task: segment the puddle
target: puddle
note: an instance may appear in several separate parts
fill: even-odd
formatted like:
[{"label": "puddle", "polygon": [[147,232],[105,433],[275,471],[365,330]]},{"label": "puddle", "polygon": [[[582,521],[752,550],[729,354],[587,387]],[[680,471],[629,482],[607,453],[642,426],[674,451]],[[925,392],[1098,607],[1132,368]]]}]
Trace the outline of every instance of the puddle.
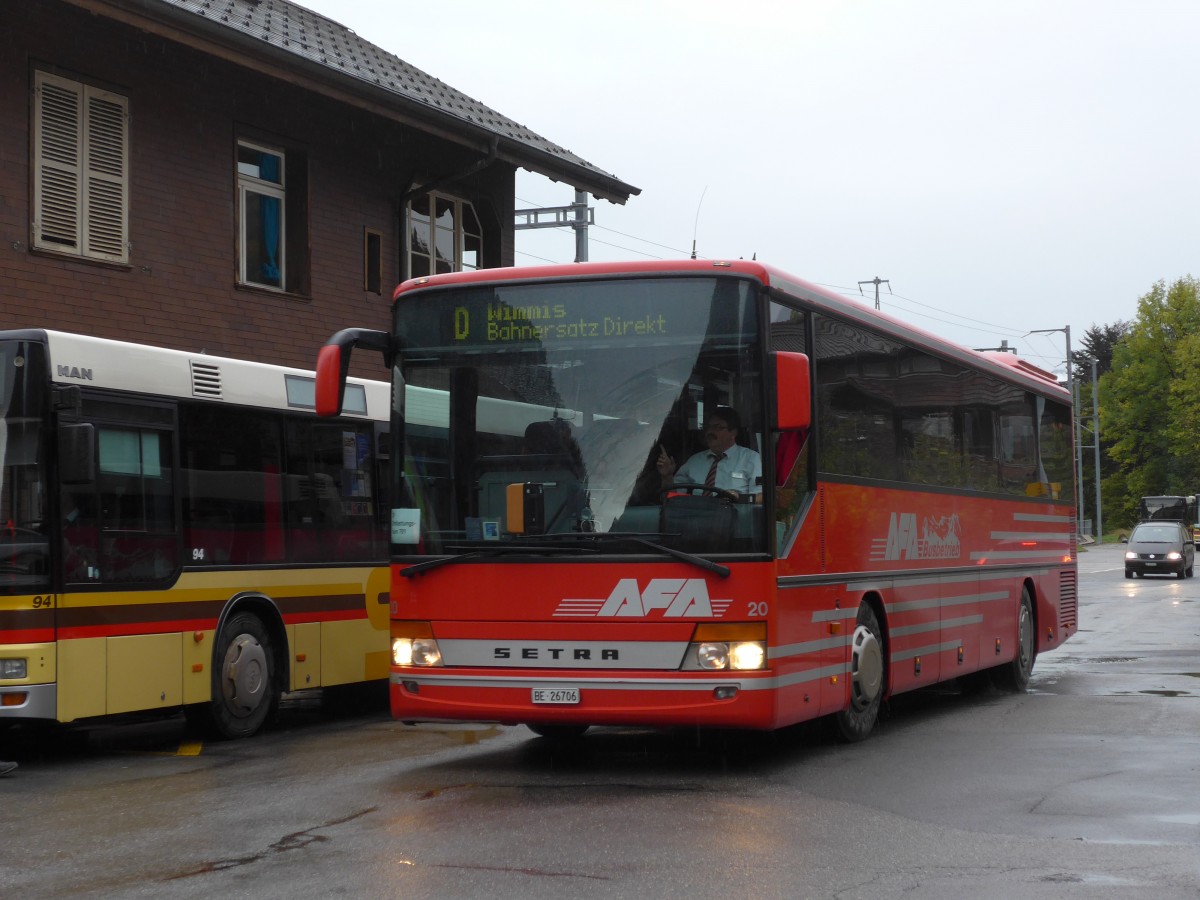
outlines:
[{"label": "puddle", "polygon": [[1190,692],[1186,691],[1166,690],[1142,690],[1137,693],[1169,697],[1190,696]]},{"label": "puddle", "polygon": [[1200,827],[1200,813],[1194,813],[1192,814],[1181,814],[1161,816],[1155,816],[1159,821],[1176,824],[1195,825]]}]

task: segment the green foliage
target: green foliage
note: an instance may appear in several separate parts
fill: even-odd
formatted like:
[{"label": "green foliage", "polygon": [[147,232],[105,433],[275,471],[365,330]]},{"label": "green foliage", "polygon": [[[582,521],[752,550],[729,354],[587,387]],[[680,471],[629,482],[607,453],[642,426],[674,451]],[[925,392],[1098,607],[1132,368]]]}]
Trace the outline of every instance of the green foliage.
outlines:
[{"label": "green foliage", "polygon": [[1112,368],[1100,378],[1100,428],[1107,444],[1107,454],[1116,469],[1103,478],[1106,518],[1116,525],[1132,523],[1139,496],[1161,494],[1193,494],[1200,490],[1200,413],[1196,398],[1200,398],[1200,282],[1188,275],[1169,285],[1160,281],[1139,300],[1137,316],[1112,350]]},{"label": "green foliage", "polygon": [[1090,383],[1092,379],[1091,361],[1095,359],[1098,378],[1112,369],[1113,354],[1116,346],[1132,327],[1132,323],[1120,320],[1111,324],[1099,326],[1093,324],[1079,340],[1079,349],[1071,352],[1073,375],[1076,381]]}]

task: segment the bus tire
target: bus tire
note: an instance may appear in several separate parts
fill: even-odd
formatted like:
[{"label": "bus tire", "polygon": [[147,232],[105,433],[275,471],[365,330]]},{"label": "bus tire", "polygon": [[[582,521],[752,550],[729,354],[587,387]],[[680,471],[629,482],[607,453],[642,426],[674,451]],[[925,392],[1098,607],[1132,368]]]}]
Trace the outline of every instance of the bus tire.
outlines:
[{"label": "bus tire", "polygon": [[1016,655],[1012,661],[996,668],[996,683],[1001,689],[1016,693],[1024,692],[1029,683],[1036,655],[1036,627],[1033,610],[1033,601],[1027,586],[1022,588],[1022,594],[1017,613],[1017,640]]},{"label": "bus tire", "polygon": [[217,737],[231,739],[248,737],[258,732],[277,711],[281,693],[278,685],[272,636],[259,617],[249,612],[237,612],[227,620],[219,633],[215,650],[212,698],[206,709],[211,732]]},{"label": "bus tire", "polygon": [[591,726],[575,724],[567,724],[527,723],[527,727],[537,735],[550,741],[564,743],[580,740]]},{"label": "bus tire", "polygon": [[851,640],[850,699],[848,708],[833,715],[836,737],[845,742],[859,742],[869,737],[877,720],[885,689],[885,657],[882,630],[874,610],[868,603],[862,603],[857,613],[855,630]]}]

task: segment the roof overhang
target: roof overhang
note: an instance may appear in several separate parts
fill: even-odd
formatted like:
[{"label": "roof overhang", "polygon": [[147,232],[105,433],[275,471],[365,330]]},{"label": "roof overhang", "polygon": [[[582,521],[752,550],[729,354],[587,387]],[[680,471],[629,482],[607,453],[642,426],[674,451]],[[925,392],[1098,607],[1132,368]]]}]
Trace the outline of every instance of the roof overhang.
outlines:
[{"label": "roof overhang", "polygon": [[497,159],[565,183],[605,200],[621,205],[641,191],[544,139],[545,147],[535,146],[316,61],[304,57],[184,7],[165,0],[63,0],[93,14],[119,22],[270,77],[298,85],[345,104],[379,115],[472,149],[484,157],[494,152]]}]

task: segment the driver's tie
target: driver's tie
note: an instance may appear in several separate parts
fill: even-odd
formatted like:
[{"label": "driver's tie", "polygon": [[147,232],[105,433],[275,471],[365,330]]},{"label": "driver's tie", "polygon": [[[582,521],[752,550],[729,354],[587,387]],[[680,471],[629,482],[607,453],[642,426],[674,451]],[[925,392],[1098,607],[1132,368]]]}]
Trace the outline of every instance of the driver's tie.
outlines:
[{"label": "driver's tie", "polygon": [[715,487],[716,478],[719,462],[727,456],[724,452],[717,454],[710,454],[712,457],[712,463],[705,479],[705,486],[711,489]]}]

